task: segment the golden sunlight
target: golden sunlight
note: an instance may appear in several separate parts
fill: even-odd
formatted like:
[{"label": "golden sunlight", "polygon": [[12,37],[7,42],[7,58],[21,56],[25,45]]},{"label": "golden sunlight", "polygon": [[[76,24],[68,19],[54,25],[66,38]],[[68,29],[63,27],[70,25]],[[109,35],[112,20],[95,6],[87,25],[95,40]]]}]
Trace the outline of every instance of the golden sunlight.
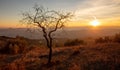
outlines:
[{"label": "golden sunlight", "polygon": [[97,20],[92,20],[94,21],[90,22],[91,25],[95,27],[100,25],[100,22]]}]

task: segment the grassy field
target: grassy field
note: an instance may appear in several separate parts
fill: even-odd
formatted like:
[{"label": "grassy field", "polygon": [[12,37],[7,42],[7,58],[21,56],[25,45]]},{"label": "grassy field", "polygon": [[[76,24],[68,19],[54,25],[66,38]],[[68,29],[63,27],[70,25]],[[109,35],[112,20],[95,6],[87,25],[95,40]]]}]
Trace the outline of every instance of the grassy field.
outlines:
[{"label": "grassy field", "polygon": [[[47,65],[47,62],[49,49],[43,46],[37,47],[39,46],[35,44],[37,43],[32,44],[26,43],[27,40],[17,39],[13,39],[12,38],[12,42],[9,43],[16,43],[16,45],[12,45],[12,51],[10,47],[9,48],[6,42],[7,42],[11,41],[11,38],[7,39],[4,37],[5,38],[1,38],[0,42],[1,48],[0,49],[4,49],[1,47],[5,46],[6,46],[7,50],[0,50],[0,70],[120,70],[120,43],[113,42],[99,43],[90,43],[81,45],[73,46],[67,46],[57,47],[53,47],[53,56],[51,65]],[[21,50],[20,50],[21,48],[25,48]],[[13,40],[17,40],[18,41],[13,41]],[[18,47],[20,48],[15,48]],[[19,43],[21,44],[18,44]]]}]

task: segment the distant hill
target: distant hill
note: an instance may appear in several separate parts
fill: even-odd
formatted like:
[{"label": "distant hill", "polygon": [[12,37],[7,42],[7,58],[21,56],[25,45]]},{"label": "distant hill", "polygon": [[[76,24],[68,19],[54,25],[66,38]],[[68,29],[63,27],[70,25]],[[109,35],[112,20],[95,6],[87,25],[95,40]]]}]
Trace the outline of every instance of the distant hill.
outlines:
[{"label": "distant hill", "polygon": [[[110,35],[108,36],[113,35],[119,32],[120,32],[120,27],[101,27],[97,28],[91,27],[77,27],[75,28],[65,28],[56,32],[54,36],[56,37],[54,38],[71,38],[69,39],[78,38],[83,38],[96,37],[106,36]],[[42,32],[34,31],[36,32],[30,32],[26,30],[28,29],[24,28],[0,28],[0,36],[6,36],[10,37],[23,36],[27,38],[36,39],[42,39],[43,37],[42,36]]]}]

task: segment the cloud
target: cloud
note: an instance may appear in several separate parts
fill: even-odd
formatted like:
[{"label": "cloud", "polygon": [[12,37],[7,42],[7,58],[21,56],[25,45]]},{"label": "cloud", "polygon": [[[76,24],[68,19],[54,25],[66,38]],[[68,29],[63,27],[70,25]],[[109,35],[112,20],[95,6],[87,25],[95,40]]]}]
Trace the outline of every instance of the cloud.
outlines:
[{"label": "cloud", "polygon": [[115,17],[120,17],[120,0],[88,0],[84,1],[84,3],[80,4],[78,11],[77,9],[75,13],[76,15],[77,21],[79,17],[80,20],[81,18],[88,19],[90,16],[92,19],[92,16],[96,16],[98,18],[102,19],[107,18],[105,19]]}]

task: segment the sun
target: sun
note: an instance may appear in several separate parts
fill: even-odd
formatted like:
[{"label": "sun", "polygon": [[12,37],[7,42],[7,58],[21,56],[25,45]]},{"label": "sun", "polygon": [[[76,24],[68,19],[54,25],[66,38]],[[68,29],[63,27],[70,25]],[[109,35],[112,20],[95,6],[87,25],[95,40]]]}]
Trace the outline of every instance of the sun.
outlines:
[{"label": "sun", "polygon": [[98,20],[94,20],[90,22],[91,25],[95,27],[100,25],[100,22]]}]

